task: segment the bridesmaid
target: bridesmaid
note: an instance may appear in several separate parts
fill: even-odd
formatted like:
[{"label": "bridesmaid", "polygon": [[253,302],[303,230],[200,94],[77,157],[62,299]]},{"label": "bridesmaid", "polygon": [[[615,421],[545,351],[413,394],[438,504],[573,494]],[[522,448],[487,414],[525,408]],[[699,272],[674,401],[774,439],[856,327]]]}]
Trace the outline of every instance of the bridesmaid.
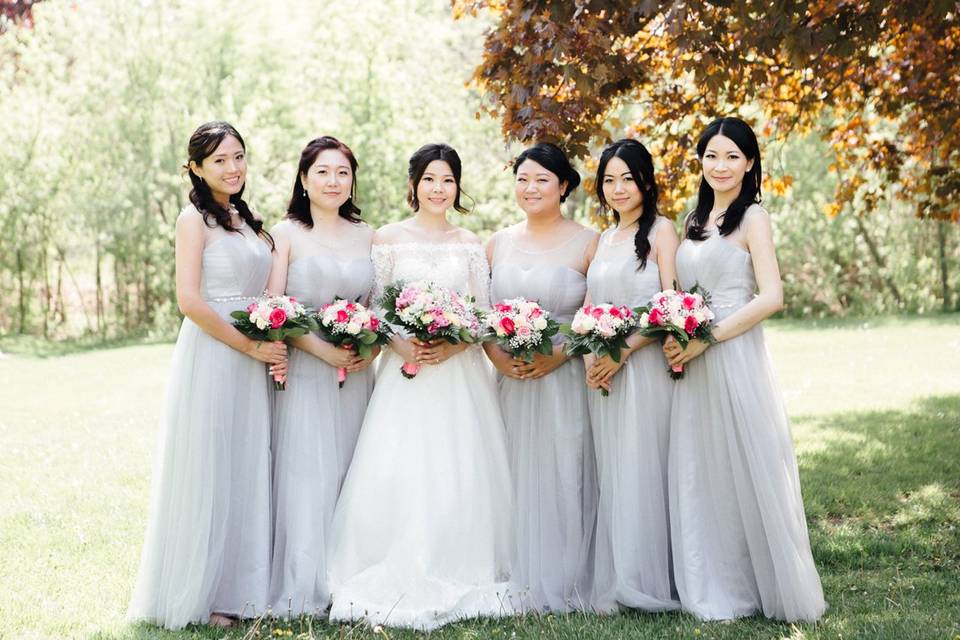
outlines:
[{"label": "bridesmaid", "polygon": [[[517,539],[512,557],[513,581],[520,590],[518,609],[559,612],[588,609],[591,578],[589,568],[597,496],[593,445],[588,412],[583,361],[566,357],[562,342],[558,339],[551,356],[537,355],[532,364],[515,360],[494,344],[483,345],[500,374],[499,397],[507,434],[513,477]],[[526,214],[526,221],[497,232],[487,243],[487,255],[492,267],[492,300],[520,297],[538,301],[558,322],[569,322],[583,302],[586,289],[586,272],[597,245],[597,233],[561,215],[561,204],[581,181],[563,151],[553,144],[539,143],[520,153],[514,164],[516,201]]]},{"label": "bridesmaid", "polygon": [[729,116],[708,124],[696,146],[703,171],[697,204],[686,220],[685,237],[676,255],[680,286],[687,288],[698,282],[712,295],[717,345],[692,340],[684,350],[670,340],[663,347],[672,364],[684,364],[686,376],[676,384],[671,417],[669,484],[673,552],[677,586],[683,608],[704,619],[732,619],[761,611],[768,617],[791,621],[818,619],[827,608],[812,557],[789,424],[764,341],[761,322],[783,307],[782,286],[773,242],[770,216],[760,204],[761,162],[756,135],[744,121]]},{"label": "bridesmaid", "polygon": [[200,126],[191,137],[188,145],[191,204],[182,211],[176,222],[176,289],[179,308],[185,317],[175,346],[155,473],[150,515],[138,578],[128,613],[129,619],[146,620],[174,630],[196,622],[230,627],[235,619],[261,615],[267,606],[270,564],[270,446],[269,381],[264,361],[282,375],[286,370],[285,344],[253,341],[234,329],[228,314],[244,307],[263,292],[269,274],[273,241],[242,198],[246,177],[245,145],[239,133],[226,122],[211,122]]},{"label": "bridesmaid", "polygon": [[[651,345],[653,340],[635,334],[628,339],[619,364],[609,357],[586,356],[588,386],[595,389],[602,385],[611,392],[607,398],[594,391],[587,395],[595,438],[599,483],[599,500],[594,569],[593,608],[603,612],[616,612],[620,605],[652,611],[674,610],[680,607],[672,585],[667,489],[667,467],[670,407],[673,387],[661,349]],[[657,209],[658,192],[651,155],[641,143],[626,138],[608,146],[601,155],[596,176],[596,194],[604,209],[611,209],[617,224],[603,233],[587,274],[588,298],[592,303],[614,303],[635,307],[646,304],[656,292],[671,287],[675,277],[675,254],[679,242],[673,225]]]},{"label": "bridesmaid", "polygon": [[[330,601],[325,556],[328,531],[339,491],[354,449],[373,382],[372,358],[363,359],[312,334],[292,340],[287,389],[276,394],[273,424],[273,497],[276,510],[270,599],[276,612],[294,615],[324,613]],[[370,250],[373,230],[360,220],[360,210],[355,204],[357,162],[349,147],[335,138],[326,136],[311,140],[302,151],[286,218],[271,230],[277,245],[268,287],[270,293],[291,295],[307,306],[317,309],[339,297],[367,304],[373,278]],[[337,368],[348,370],[343,387],[338,389]]]}]

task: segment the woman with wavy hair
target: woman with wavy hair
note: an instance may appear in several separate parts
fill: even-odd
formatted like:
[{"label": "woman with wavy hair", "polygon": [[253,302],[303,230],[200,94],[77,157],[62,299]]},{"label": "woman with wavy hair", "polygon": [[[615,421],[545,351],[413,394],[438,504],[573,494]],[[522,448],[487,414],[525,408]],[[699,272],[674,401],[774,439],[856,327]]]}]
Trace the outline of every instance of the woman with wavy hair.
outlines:
[{"label": "woman with wavy hair", "polygon": [[[599,484],[599,500],[594,562],[593,607],[601,612],[614,612],[622,606],[660,612],[679,608],[671,573],[667,487],[667,467],[670,410],[673,388],[659,344],[636,333],[629,337],[618,362],[609,357],[585,356],[588,387],[609,389],[608,398],[592,391],[588,399],[596,446]],[[622,139],[603,149],[596,173],[596,196],[605,210],[610,210],[617,224],[603,232],[587,275],[588,297],[592,304],[611,303],[632,308],[647,304],[656,292],[670,288],[675,278],[675,254],[679,241],[672,223],[658,213],[658,189],[651,153],[637,140]]]},{"label": "woman with wavy hair", "polygon": [[252,341],[232,326],[230,312],[244,308],[264,291],[270,270],[273,240],[242,197],[246,176],[245,144],[236,129],[223,121],[203,124],[191,136],[188,147],[191,204],[182,210],[176,222],[176,290],[179,307],[185,317],[174,350],[154,476],[152,501],[140,569],[128,616],[176,630],[191,622],[230,627],[235,619],[257,616],[266,610],[270,569],[271,510],[270,505],[270,438],[269,379],[263,363],[268,363],[272,372],[282,376],[286,371],[286,347],[283,343]]}]

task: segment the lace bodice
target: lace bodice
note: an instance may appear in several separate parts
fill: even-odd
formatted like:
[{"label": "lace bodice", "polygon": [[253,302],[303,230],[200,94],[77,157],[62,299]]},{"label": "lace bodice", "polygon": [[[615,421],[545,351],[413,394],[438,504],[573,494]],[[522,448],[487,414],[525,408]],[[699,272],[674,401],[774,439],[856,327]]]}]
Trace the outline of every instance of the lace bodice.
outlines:
[{"label": "lace bodice", "polygon": [[489,267],[481,244],[448,242],[443,243],[401,242],[373,245],[371,252],[375,275],[373,299],[378,299],[386,286],[398,280],[410,281],[427,280],[455,290],[464,295],[474,296],[479,307],[489,307]]}]

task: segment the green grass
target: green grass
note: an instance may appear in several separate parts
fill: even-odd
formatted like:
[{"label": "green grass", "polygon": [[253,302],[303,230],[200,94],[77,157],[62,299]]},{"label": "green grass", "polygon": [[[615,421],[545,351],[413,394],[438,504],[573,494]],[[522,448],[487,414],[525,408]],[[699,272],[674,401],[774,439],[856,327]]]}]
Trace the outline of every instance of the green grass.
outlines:
[{"label": "green grass", "polygon": [[[550,616],[453,624],[432,635],[437,638],[636,638],[957,640],[960,636],[960,327],[957,315],[926,319],[894,319],[813,327],[788,321],[770,323],[767,337],[791,412],[814,553],[831,608],[819,624],[793,626],[754,618],[730,624],[702,623],[687,615]],[[40,348],[38,358],[26,342],[3,340],[0,349],[21,353],[0,358],[0,638],[97,638],[104,640],[160,638],[276,638],[283,629],[305,638],[384,638],[363,627],[333,627],[308,620],[272,621],[227,632],[197,626],[176,634],[143,624],[129,625],[122,619],[135,575],[144,527],[159,408],[171,350],[169,344],[88,348]],[[418,634],[386,630],[390,638],[415,638]]]}]

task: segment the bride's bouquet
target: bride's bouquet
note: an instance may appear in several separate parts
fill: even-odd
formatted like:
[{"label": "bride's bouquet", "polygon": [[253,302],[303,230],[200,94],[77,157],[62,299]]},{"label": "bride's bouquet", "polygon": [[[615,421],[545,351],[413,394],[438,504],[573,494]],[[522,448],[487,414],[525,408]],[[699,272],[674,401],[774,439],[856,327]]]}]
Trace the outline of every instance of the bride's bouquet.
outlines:
[{"label": "bride's bouquet", "polygon": [[[577,311],[570,325],[565,325],[560,329],[570,337],[566,349],[570,356],[592,353],[600,357],[608,355],[616,362],[620,362],[621,350],[628,347],[625,339],[636,329],[636,316],[628,307],[609,304],[585,305]],[[601,386],[600,391],[602,396],[607,397],[610,393]]]},{"label": "bride's bouquet", "polygon": [[486,341],[492,341],[515,358],[532,362],[536,353],[551,355],[553,351],[551,338],[559,332],[560,325],[549,317],[548,313],[536,302],[521,297],[505,300],[492,306],[492,310],[485,315],[483,323],[484,331],[481,338]]},{"label": "bride's bouquet", "polygon": [[[293,297],[264,295],[258,298],[244,310],[237,310],[230,314],[235,320],[233,324],[240,332],[254,340],[267,341],[282,341],[289,338],[301,336],[318,329],[318,324],[310,312]],[[274,389],[285,390],[285,381],[282,376],[274,375]]]},{"label": "bride's bouquet", "polygon": [[[374,347],[385,345],[389,340],[392,332],[387,324],[381,322],[375,314],[359,303],[337,298],[334,302],[322,306],[315,317],[318,322],[320,336],[332,344],[355,352],[363,359],[369,358]],[[343,386],[347,373],[343,367],[337,369],[339,388]]]},{"label": "bride's bouquet", "polygon": [[[678,290],[677,283],[673,283],[675,288],[662,291],[654,295],[648,305],[634,309],[639,316],[638,326],[641,334],[648,337],[663,336],[673,336],[684,349],[690,340],[699,339],[708,343],[716,342],[712,335],[710,323],[715,315],[709,307],[709,296],[697,283],[688,291]],[[673,379],[681,379],[684,374],[682,365],[673,365],[670,374]]]},{"label": "bride's bouquet", "polygon": [[[402,327],[411,335],[422,341],[443,339],[453,344],[475,342],[480,331],[480,316],[474,305],[472,298],[465,298],[454,291],[429,281],[418,281],[407,284],[399,280],[387,287],[378,303],[385,311],[385,318],[391,324]],[[406,378],[413,378],[419,370],[419,364],[405,362],[400,370]]]}]

